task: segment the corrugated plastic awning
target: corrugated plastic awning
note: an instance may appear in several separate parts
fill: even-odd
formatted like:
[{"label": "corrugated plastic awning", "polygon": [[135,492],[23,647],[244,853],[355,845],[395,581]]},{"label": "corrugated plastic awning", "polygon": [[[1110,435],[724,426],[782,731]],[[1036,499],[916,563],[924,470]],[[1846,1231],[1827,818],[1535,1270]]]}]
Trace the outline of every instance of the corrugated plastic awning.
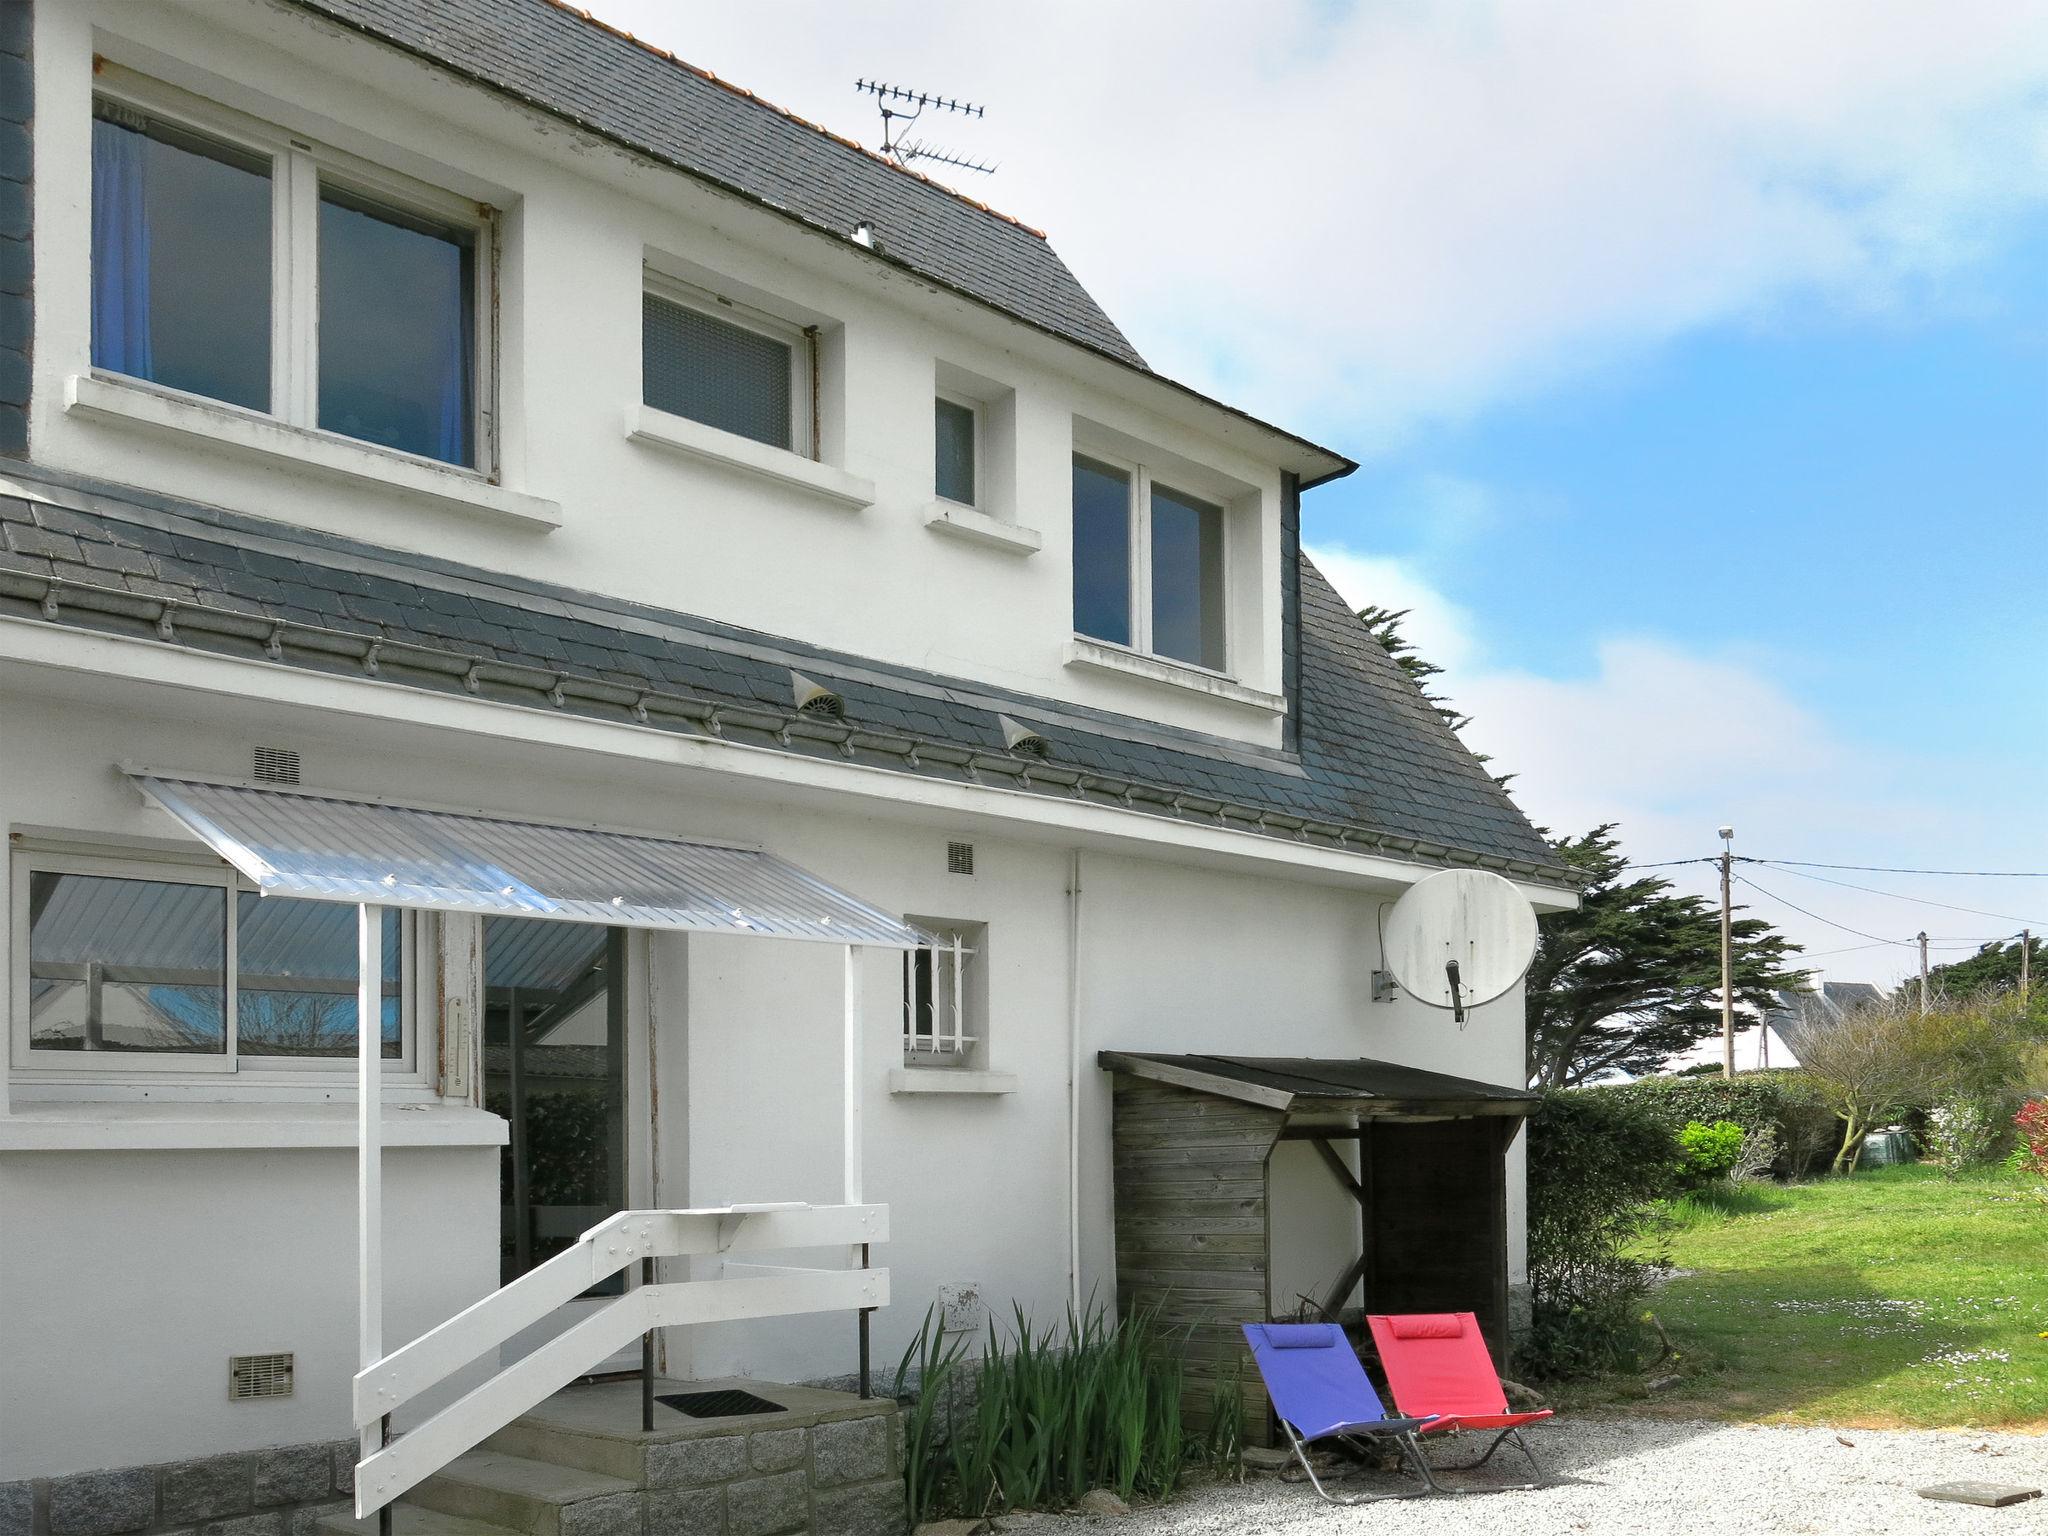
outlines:
[{"label": "corrugated plastic awning", "polygon": [[640,928],[731,933],[896,948],[920,948],[933,940],[892,915],[767,852],[712,843],[408,806],[295,788],[263,787],[132,773],[136,786],[266,894],[333,902],[558,919]]},{"label": "corrugated plastic awning", "polygon": [[1287,1113],[1322,1112],[1396,1116],[1524,1116],[1533,1112],[1540,1101],[1529,1091],[1366,1058],[1287,1058],[1163,1054],[1101,1051],[1097,1059],[1101,1068]]}]

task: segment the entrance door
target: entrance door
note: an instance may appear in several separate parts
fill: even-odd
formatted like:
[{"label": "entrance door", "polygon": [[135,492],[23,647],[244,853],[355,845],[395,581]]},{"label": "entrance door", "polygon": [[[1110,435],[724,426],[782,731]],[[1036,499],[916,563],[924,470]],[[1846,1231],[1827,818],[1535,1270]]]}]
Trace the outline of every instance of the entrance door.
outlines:
[{"label": "entrance door", "polygon": [[[508,1121],[511,1137],[501,1156],[501,1283],[510,1282],[569,1247],[581,1233],[627,1206],[625,1099],[626,1022],[623,978],[624,930],[538,919],[490,918],[484,923],[485,1043],[485,1105]],[[620,1293],[624,1277],[614,1277],[588,1294],[593,1297]]]}]

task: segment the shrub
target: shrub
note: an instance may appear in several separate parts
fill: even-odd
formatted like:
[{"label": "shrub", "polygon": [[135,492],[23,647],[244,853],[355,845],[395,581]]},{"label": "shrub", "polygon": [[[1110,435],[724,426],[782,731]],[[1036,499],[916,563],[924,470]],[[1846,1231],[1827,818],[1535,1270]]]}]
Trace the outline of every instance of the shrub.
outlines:
[{"label": "shrub", "polygon": [[1727,1180],[1732,1185],[1751,1183],[1767,1177],[1780,1153],[1777,1130],[1769,1124],[1745,1130],[1736,1158],[1727,1172]]},{"label": "shrub", "polygon": [[1532,1322],[1522,1349],[1522,1366],[1532,1376],[1556,1380],[1637,1367],[1647,1340],[1641,1305],[1657,1258],[1629,1252],[1650,1229],[1655,1201],[1671,1189],[1679,1153],[1669,1125],[1649,1104],[1608,1090],[1582,1089],[1548,1093],[1529,1125],[1528,1231]]},{"label": "shrub", "polygon": [[1977,1098],[1956,1096],[1939,1103],[1927,1113],[1922,1138],[1925,1154],[1949,1179],[1966,1169],[1993,1161],[2008,1126],[2003,1103],[1988,1104]]},{"label": "shrub", "polygon": [[1729,1080],[1716,1075],[1653,1077],[1586,1090],[1646,1105],[1669,1127],[1674,1136],[1689,1122],[1732,1121],[1753,1131],[1768,1127],[1775,1132],[1776,1155],[1772,1170],[1781,1177],[1793,1179],[1808,1176],[1833,1149],[1839,1135],[1838,1121],[1810,1079],[1800,1071],[1776,1069],[1740,1074]]},{"label": "shrub", "polygon": [[1709,1125],[1693,1119],[1678,1131],[1677,1139],[1680,1155],[1680,1180],[1688,1185],[1700,1186],[1724,1179],[1732,1170],[1741,1152],[1745,1136],[1744,1127],[1734,1121],[1723,1119]]},{"label": "shrub", "polygon": [[2023,1170],[2048,1178],[2048,1100],[2029,1099],[2014,1116],[2014,1124],[2019,1134],[2020,1143],[2016,1150]]}]

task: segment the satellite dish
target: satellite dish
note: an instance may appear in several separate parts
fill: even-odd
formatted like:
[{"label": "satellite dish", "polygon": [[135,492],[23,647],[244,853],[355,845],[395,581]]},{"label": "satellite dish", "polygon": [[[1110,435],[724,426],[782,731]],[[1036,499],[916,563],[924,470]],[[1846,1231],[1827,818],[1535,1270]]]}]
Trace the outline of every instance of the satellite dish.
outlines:
[{"label": "satellite dish", "polygon": [[1533,959],[1538,935],[1535,911],[1510,881],[1486,870],[1454,869],[1430,875],[1409,888],[1386,914],[1381,929],[1384,964],[1402,988],[1424,1004],[1449,1010],[1463,1023],[1465,1010],[1499,998],[1522,979]]}]

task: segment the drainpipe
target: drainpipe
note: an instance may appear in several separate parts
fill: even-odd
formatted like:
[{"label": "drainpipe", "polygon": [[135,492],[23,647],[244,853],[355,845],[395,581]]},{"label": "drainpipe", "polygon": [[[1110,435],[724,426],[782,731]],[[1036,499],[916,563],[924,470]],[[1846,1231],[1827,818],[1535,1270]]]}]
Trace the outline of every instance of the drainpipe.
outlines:
[{"label": "drainpipe", "polygon": [[1081,1304],[1080,1168],[1080,1131],[1082,1074],[1081,981],[1081,855],[1078,848],[1071,852],[1068,897],[1068,1028],[1069,1032],[1068,1137],[1068,1255],[1070,1300],[1078,1316]]}]

